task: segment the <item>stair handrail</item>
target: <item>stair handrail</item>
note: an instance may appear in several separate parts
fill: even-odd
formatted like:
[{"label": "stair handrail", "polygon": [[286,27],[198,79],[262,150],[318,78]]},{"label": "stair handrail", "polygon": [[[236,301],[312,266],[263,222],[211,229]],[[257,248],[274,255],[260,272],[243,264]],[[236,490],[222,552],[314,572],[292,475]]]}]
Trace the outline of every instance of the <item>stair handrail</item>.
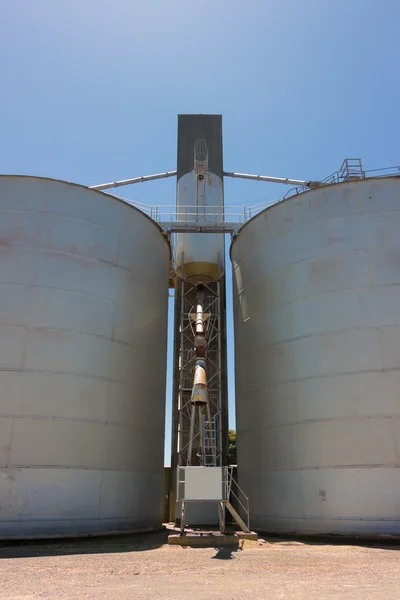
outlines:
[{"label": "stair handrail", "polygon": [[[249,497],[246,495],[233,476],[233,471],[234,467],[230,466],[228,469],[228,500],[232,496],[235,498],[243,510],[246,516],[247,525],[250,530],[250,516]],[[232,484],[234,483],[237,489],[238,495],[232,489]],[[240,500],[239,496],[240,494],[243,496],[245,504]]]}]

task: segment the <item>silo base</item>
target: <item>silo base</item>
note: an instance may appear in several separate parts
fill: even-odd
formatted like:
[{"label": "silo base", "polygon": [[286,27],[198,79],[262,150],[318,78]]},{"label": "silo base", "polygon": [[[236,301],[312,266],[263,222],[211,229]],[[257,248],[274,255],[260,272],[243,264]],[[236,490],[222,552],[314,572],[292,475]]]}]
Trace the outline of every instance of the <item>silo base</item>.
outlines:
[{"label": "silo base", "polygon": [[34,539],[104,535],[150,531],[160,529],[162,521],[162,477],[157,474],[148,474],[82,469],[26,468],[0,468],[0,540]]},{"label": "silo base", "polygon": [[159,525],[147,525],[144,523],[131,523],[123,528],[117,525],[113,528],[104,529],[101,525],[93,527],[93,523],[89,525],[81,524],[78,531],[74,526],[67,525],[64,527],[59,527],[55,530],[53,526],[33,522],[28,525],[30,527],[20,526],[16,532],[14,524],[10,524],[9,530],[2,525],[0,529],[0,542],[6,541],[52,539],[79,538],[114,536],[126,534],[133,534],[157,532],[163,530],[163,526]]},{"label": "silo base", "polygon": [[369,521],[366,523],[364,519],[359,521],[351,520],[339,523],[333,519],[327,519],[320,522],[307,523],[300,519],[283,520],[277,519],[257,519],[253,518],[253,526],[260,533],[272,536],[299,536],[316,537],[352,538],[375,539],[400,539],[400,522],[386,521]]}]

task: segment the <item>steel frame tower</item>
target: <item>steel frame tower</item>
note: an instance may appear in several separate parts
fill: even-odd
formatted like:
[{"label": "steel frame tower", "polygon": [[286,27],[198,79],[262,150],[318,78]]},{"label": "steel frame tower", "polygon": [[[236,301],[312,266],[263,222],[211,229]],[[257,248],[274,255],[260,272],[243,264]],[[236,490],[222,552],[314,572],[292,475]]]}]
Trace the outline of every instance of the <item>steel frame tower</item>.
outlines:
[{"label": "steel frame tower", "polygon": [[[191,412],[191,398],[193,383],[193,374],[195,358],[193,339],[193,317],[196,300],[196,283],[186,280],[180,280],[176,286],[175,333],[175,372],[173,396],[173,444],[172,457],[173,465],[199,464],[196,459],[188,455]],[[225,279],[214,282],[204,283],[205,293],[204,312],[207,316],[206,322],[207,342],[207,376],[211,417],[214,443],[213,447],[209,447],[210,452],[205,453],[203,466],[222,466],[226,464],[227,452],[227,408],[226,387]],[[197,443],[202,442],[199,429],[194,434],[194,439]],[[192,451],[196,454],[196,443]]]}]

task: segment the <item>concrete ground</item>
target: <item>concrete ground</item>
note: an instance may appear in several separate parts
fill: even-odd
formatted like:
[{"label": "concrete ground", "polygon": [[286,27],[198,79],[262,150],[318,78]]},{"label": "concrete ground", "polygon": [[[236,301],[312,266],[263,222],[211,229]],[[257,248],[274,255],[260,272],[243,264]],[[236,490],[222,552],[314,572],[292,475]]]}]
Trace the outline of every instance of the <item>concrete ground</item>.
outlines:
[{"label": "concrete ground", "polygon": [[150,534],[50,542],[0,543],[0,600],[58,599],[63,600],[156,600],[160,598],[171,600],[238,600],[307,599],[400,600],[400,545],[389,542],[371,544],[306,541],[270,538],[257,542],[245,541],[242,548],[185,548],[167,545],[168,531]]}]

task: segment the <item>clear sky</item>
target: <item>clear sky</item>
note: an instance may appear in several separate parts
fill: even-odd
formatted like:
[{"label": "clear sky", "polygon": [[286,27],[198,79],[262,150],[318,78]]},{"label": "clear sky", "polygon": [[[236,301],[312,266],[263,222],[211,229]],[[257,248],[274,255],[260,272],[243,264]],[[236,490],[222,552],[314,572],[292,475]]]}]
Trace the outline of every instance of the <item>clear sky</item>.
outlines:
[{"label": "clear sky", "polygon": [[[362,157],[366,170],[400,164],[399,132],[400,118],[400,0],[202,0],[0,0],[0,173],[30,174],[58,178],[88,185],[176,169],[177,113],[223,113],[224,169],[303,179],[320,179],[338,168],[345,157]],[[225,186],[225,203],[251,204],[278,197],[287,190],[278,185],[228,180]],[[122,189],[125,196],[148,204],[173,204],[175,200],[175,181],[167,180]],[[229,319],[229,364],[231,425],[234,412],[232,323]]]}]

